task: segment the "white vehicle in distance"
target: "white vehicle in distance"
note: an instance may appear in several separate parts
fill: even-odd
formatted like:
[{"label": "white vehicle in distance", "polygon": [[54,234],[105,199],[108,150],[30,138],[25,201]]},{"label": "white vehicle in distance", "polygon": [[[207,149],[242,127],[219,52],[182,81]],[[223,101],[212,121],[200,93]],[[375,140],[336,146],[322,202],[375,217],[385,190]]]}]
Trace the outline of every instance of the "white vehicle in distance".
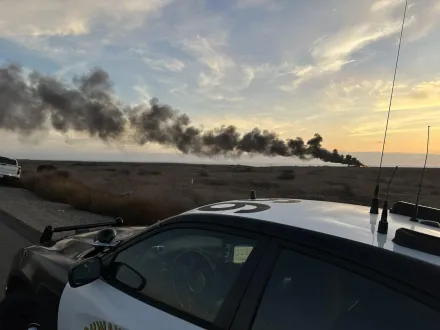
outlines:
[{"label": "white vehicle in distance", "polygon": [[21,167],[16,159],[9,158],[0,156],[0,181],[3,182],[14,182],[19,180],[20,179],[21,171]]}]

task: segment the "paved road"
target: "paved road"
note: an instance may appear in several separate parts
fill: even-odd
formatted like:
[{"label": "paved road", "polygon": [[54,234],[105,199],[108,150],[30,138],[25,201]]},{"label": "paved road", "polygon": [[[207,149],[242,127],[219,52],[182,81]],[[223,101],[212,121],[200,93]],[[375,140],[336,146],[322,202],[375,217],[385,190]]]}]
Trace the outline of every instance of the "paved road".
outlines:
[{"label": "paved road", "polygon": [[19,221],[0,210],[0,299],[3,299],[4,295],[4,289],[11,262],[14,256],[20,248],[31,245],[30,241],[35,241],[35,235],[36,233],[31,230],[23,228]]}]

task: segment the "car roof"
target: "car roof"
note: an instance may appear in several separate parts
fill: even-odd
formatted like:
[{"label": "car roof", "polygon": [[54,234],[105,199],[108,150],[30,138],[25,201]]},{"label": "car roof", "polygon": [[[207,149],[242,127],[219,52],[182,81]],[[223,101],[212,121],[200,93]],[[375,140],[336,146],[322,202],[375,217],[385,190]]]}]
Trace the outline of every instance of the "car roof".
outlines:
[{"label": "car roof", "polygon": [[368,207],[359,205],[322,201],[280,198],[267,198],[269,199],[233,200],[208,205],[187,211],[182,214],[212,214],[244,217],[262,221],[286,225],[335,236],[366,244],[409,256],[440,266],[440,257],[430,254],[398,245],[392,241],[398,229],[403,228],[440,238],[440,229],[410,221],[409,217],[388,213],[388,234],[378,234],[377,229],[380,219],[380,214],[370,214]]}]

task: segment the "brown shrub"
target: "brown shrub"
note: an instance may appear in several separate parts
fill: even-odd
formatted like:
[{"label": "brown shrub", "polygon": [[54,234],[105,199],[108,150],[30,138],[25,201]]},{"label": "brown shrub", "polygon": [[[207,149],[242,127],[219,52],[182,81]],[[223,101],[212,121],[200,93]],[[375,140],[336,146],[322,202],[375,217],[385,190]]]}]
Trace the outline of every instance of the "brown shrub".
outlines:
[{"label": "brown shrub", "polygon": [[204,177],[208,177],[209,175],[208,171],[206,169],[202,169],[199,173],[200,176]]},{"label": "brown shrub", "polygon": [[293,171],[293,170],[288,169],[290,170],[283,170],[281,174],[277,177],[280,180],[293,180],[295,179],[295,175]]},{"label": "brown shrub", "polygon": [[212,178],[214,179],[201,179],[204,185],[215,186],[225,186],[229,185],[229,182],[228,182],[223,179],[218,179]]},{"label": "brown shrub", "polygon": [[37,167],[37,172],[49,171],[53,171],[56,170],[56,166],[52,164],[42,164]]},{"label": "brown shrub", "polygon": [[[22,177],[22,183],[24,188],[33,192],[38,196],[46,200],[68,204],[76,209],[113,217],[122,217],[126,225],[148,225],[185,211],[195,206],[195,202],[188,198],[186,199],[182,198],[180,202],[172,199],[168,200],[167,196],[176,196],[172,194],[154,195],[157,197],[147,197],[143,198],[137,197],[128,198],[93,189],[78,181],[70,178],[70,176],[63,172],[58,171],[56,172],[44,172],[32,174],[28,174]],[[194,193],[190,194],[182,193],[182,196],[189,195],[193,198],[195,197]]]},{"label": "brown shrub", "polygon": [[158,171],[142,169],[141,169],[139,170],[138,170],[137,174],[140,175],[160,175],[163,173],[159,171]]},{"label": "brown shrub", "polygon": [[239,165],[235,167],[236,168],[232,170],[235,172],[249,173],[253,171],[253,168],[249,166],[247,166]]},{"label": "brown shrub", "polygon": [[65,170],[57,170],[56,172],[55,170],[55,175],[59,177],[60,178],[66,179],[70,177],[71,175],[69,171]]},{"label": "brown shrub", "polygon": [[70,173],[66,171],[56,171],[54,172],[42,172],[34,174],[28,174],[23,176],[21,180],[23,187],[33,192],[38,196],[44,199],[51,201],[63,203],[68,203],[70,196],[78,194],[84,194],[85,189],[89,189],[85,185],[78,181],[70,179]]}]

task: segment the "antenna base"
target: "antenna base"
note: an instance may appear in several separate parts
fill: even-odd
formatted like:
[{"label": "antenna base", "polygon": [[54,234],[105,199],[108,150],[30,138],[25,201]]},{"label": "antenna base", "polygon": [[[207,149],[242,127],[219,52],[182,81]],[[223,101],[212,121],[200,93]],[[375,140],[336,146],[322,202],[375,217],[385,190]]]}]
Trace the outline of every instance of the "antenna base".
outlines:
[{"label": "antenna base", "polygon": [[256,191],[254,190],[253,189],[250,193],[250,198],[251,200],[255,200],[256,198]]},{"label": "antenna base", "polygon": [[383,234],[387,234],[388,230],[388,222],[384,221],[380,220],[382,221],[379,221],[378,229],[378,233]]},{"label": "antenna base", "polygon": [[413,215],[411,216],[410,221],[414,222],[418,222],[418,206],[419,208],[418,201],[415,206],[413,211]]},{"label": "antenna base", "polygon": [[388,230],[388,224],[387,220],[388,214],[388,203],[386,199],[384,202],[381,218],[380,222],[379,220],[378,233],[383,234],[387,234]]},{"label": "antenna base", "polygon": [[370,213],[373,214],[379,214],[379,198],[377,197],[373,197],[372,200],[370,209]]}]

